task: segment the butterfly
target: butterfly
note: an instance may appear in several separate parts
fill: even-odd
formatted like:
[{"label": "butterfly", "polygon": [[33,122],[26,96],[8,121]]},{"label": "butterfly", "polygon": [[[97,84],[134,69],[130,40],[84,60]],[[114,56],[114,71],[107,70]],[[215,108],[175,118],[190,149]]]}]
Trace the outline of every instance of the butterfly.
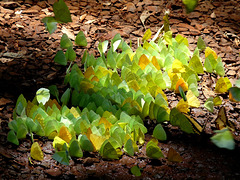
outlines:
[{"label": "butterfly", "polygon": [[168,161],[175,162],[182,162],[183,160],[183,159],[178,152],[173,149],[174,148],[170,148],[168,152],[167,157]]},{"label": "butterfly", "polygon": [[203,127],[202,126],[198,121],[187,114],[185,113],[183,113],[187,118],[189,122],[190,122],[195,133],[199,134],[203,131]]},{"label": "butterfly", "polygon": [[195,133],[199,134],[203,131],[203,127],[202,126],[197,120],[191,117],[186,113],[180,112],[177,108],[173,108],[170,113],[170,123],[174,126],[178,126],[179,128],[185,132],[190,133]]},{"label": "butterfly", "polygon": [[215,124],[216,128],[220,130],[227,127],[231,130],[234,131],[235,129],[233,122],[229,121],[226,115],[226,111],[224,106],[222,106],[219,111],[218,114],[217,119],[216,117]]}]

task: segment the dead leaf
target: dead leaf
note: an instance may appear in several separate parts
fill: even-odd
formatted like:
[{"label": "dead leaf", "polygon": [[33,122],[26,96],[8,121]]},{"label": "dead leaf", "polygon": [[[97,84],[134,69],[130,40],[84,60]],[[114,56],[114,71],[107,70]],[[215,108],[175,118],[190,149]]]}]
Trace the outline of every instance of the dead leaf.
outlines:
[{"label": "dead leaf", "polygon": [[93,20],[89,20],[83,24],[90,24],[94,22],[95,21],[96,21],[94,18]]},{"label": "dead leaf", "polygon": [[209,16],[213,19],[217,18],[216,17],[215,13],[214,12]]},{"label": "dead leaf", "polygon": [[7,63],[13,61],[15,59],[9,58],[0,58],[0,62],[3,63]]},{"label": "dead leaf", "polygon": [[[18,2],[2,2],[1,4],[4,8],[9,9],[14,9],[21,6]],[[2,5],[2,3],[3,3],[3,4]]]},{"label": "dead leaf", "polygon": [[40,11],[42,11],[48,16],[53,16],[53,12],[50,12],[48,8],[43,9]]},{"label": "dead leaf", "polygon": [[12,103],[12,101],[8,99],[4,98],[1,98],[0,101],[0,106],[5,105],[9,103]]},{"label": "dead leaf", "polygon": [[79,21],[82,22],[84,22],[82,21],[86,18],[87,14],[84,14],[80,16]]},{"label": "dead leaf", "polygon": [[144,10],[146,11],[142,11],[144,12],[140,15],[140,19],[145,29],[145,23],[144,25],[145,20],[153,13],[149,13],[151,12]]},{"label": "dead leaf", "polygon": [[205,86],[202,88],[203,93],[206,98],[212,97],[216,96],[215,95],[214,91],[213,91],[209,88]]},{"label": "dead leaf", "polygon": [[63,31],[61,32],[67,34],[67,35],[70,39],[75,40],[75,35],[68,29],[64,26],[63,26],[61,31]]},{"label": "dead leaf", "polygon": [[11,159],[12,159],[12,157],[9,153],[8,155],[8,150],[3,148],[4,147],[0,147],[0,154],[6,158]]},{"label": "dead leaf", "polygon": [[60,176],[62,173],[60,169],[58,168],[56,168],[52,169],[54,168],[45,170],[45,174],[46,173],[54,177]]},{"label": "dead leaf", "polygon": [[126,10],[133,13],[136,12],[136,8],[134,4],[132,2],[128,2],[130,3],[127,3],[125,8],[123,9],[127,9]]}]

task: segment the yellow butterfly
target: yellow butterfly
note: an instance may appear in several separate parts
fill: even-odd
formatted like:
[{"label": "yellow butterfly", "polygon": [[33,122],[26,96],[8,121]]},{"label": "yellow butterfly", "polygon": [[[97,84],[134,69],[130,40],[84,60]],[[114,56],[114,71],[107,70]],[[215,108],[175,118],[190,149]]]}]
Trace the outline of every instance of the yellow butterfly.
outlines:
[{"label": "yellow butterfly", "polygon": [[229,121],[226,115],[226,111],[224,106],[222,106],[219,111],[218,114],[217,119],[216,117],[215,124],[216,128],[220,130],[227,127],[231,130],[234,131],[235,129],[233,122]]},{"label": "yellow butterfly", "polygon": [[182,162],[183,160],[183,159],[178,152],[173,149],[174,148],[170,148],[168,152],[167,157],[168,161],[175,162]]}]

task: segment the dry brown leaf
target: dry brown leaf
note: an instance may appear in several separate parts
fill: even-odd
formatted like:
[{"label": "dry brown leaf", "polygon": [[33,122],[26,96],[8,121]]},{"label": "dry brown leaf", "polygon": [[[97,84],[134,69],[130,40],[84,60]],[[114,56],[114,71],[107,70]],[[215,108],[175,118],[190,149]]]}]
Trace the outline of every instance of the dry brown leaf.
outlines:
[{"label": "dry brown leaf", "polygon": [[0,106],[5,105],[12,102],[11,100],[4,98],[0,98]]},{"label": "dry brown leaf", "polygon": [[142,11],[144,12],[140,15],[140,19],[144,27],[145,27],[145,23],[144,25],[145,20],[153,13],[149,13],[151,12],[144,10],[146,11]]},{"label": "dry brown leaf", "polygon": [[61,31],[63,31],[61,32],[67,34],[67,35],[70,39],[75,40],[75,37],[73,33],[68,29],[64,26],[63,26]]},{"label": "dry brown leaf", "polygon": [[79,21],[82,22],[84,22],[82,21],[86,18],[87,14],[84,14],[80,16]]},{"label": "dry brown leaf", "polygon": [[203,93],[206,98],[208,99],[210,97],[214,97],[215,95],[214,91],[213,91],[209,88],[205,86],[205,87],[202,88]]},{"label": "dry brown leaf", "polygon": [[46,173],[54,177],[60,176],[62,173],[60,169],[56,168],[51,168],[53,169],[49,169],[45,170],[45,174]]},{"label": "dry brown leaf", "polygon": [[127,3],[125,8],[123,9],[127,9],[126,10],[133,13],[136,12],[136,8],[134,4],[132,2],[128,2],[130,3]]},{"label": "dry brown leaf", "polygon": [[216,17],[215,13],[214,12],[209,16],[213,19],[217,18]]}]

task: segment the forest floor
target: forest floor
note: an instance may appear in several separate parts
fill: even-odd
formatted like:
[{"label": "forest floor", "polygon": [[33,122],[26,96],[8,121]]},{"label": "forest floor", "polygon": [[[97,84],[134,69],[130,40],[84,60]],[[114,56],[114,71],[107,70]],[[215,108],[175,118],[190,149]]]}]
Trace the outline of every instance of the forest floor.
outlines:
[{"label": "forest floor", "polygon": [[[195,11],[187,15],[181,1],[174,0],[170,1],[156,0],[135,0],[131,1],[119,0],[98,1],[94,0],[79,0],[66,1],[72,15],[73,22],[67,24],[59,25],[57,31],[50,36],[40,19],[52,15],[52,5],[55,0],[42,1],[21,0],[12,2],[0,1],[0,128],[0,179],[68,179],[72,178],[81,179],[203,179],[240,179],[240,103],[229,102],[227,94],[220,94],[227,111],[228,119],[233,121],[236,127],[234,135],[236,145],[233,151],[218,148],[210,142],[210,138],[214,132],[214,121],[217,117],[218,107],[211,113],[206,110],[203,105],[207,98],[213,94],[217,76],[210,76],[206,74],[200,77],[200,92],[201,108],[193,109],[193,115],[205,128],[201,135],[188,135],[173,127],[165,128],[168,137],[167,141],[158,144],[165,156],[171,146],[183,157],[183,162],[179,163],[170,162],[163,158],[159,160],[152,160],[145,157],[145,145],[140,148],[140,154],[131,157],[124,154],[119,160],[106,161],[102,159],[99,155],[94,153],[84,154],[84,158],[72,159],[69,166],[61,165],[51,158],[53,151],[52,142],[45,138],[37,139],[44,153],[44,160],[40,162],[33,160],[29,161],[31,142],[30,138],[21,140],[19,147],[7,142],[8,122],[12,120],[12,114],[17,98],[22,93],[29,101],[35,96],[35,92],[40,88],[55,84],[60,88],[64,88],[63,82],[64,74],[66,69],[54,63],[53,60],[60,43],[61,36],[64,32],[72,39],[81,30],[86,34],[88,45],[86,49],[95,56],[99,56],[96,45],[100,41],[112,39],[118,32],[128,44],[132,39],[133,49],[137,49],[137,39],[142,37],[146,29],[150,28],[154,35],[162,25],[164,13],[166,9],[170,9],[170,26],[174,35],[180,34],[188,38],[191,52],[197,45],[197,40],[200,35],[207,45],[215,51],[222,58],[227,76],[233,84],[240,76],[240,0],[200,1]],[[142,174],[139,178],[131,174],[130,168],[137,164],[142,170]],[[174,107],[178,101],[174,93],[165,92],[171,102],[170,106]],[[81,67],[81,58],[85,49],[80,47],[77,51],[77,62]],[[154,125],[149,124],[149,133],[146,136],[146,142],[150,139]],[[139,17],[145,17],[144,26]]]}]

